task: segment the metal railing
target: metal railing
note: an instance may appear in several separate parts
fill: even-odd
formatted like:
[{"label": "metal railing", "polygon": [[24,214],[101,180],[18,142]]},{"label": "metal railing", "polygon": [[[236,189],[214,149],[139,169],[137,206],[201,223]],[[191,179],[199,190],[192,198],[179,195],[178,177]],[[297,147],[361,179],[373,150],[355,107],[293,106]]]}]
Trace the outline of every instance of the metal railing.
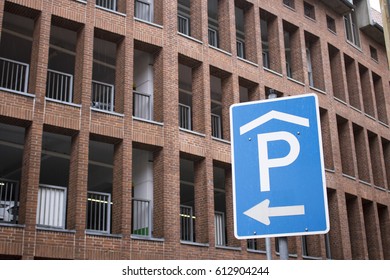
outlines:
[{"label": "metal railing", "polygon": [[189,33],[190,27],[189,22],[189,18],[182,15],[178,15],[178,32],[179,32],[186,35],[190,35],[190,31]]},{"label": "metal railing", "polygon": [[221,122],[221,118],[220,116],[215,114],[211,114],[212,126],[212,136],[218,138],[222,138],[222,131]]},{"label": "metal railing", "polygon": [[181,104],[179,104],[179,125],[181,128],[191,130],[191,107],[187,105]]},{"label": "metal railing", "polygon": [[18,211],[19,197],[18,199],[19,191],[19,185],[17,181],[13,181],[0,178],[0,222],[17,223],[18,219]]},{"label": "metal railing", "polygon": [[26,93],[28,89],[29,64],[24,63],[4,58],[0,58],[0,88],[4,88],[9,90],[13,90],[13,91]]},{"label": "metal railing", "polygon": [[189,241],[193,242],[194,240],[194,223],[193,208],[189,206],[180,205],[180,223],[181,233],[180,231],[181,240],[185,241]]},{"label": "metal railing", "polygon": [[151,119],[151,95],[149,94],[133,91],[133,116],[136,117],[149,120]]},{"label": "metal railing", "polygon": [[226,244],[225,225],[225,214],[222,212],[215,212],[214,218],[215,224],[215,241],[216,245],[221,246],[225,246]]},{"label": "metal railing", "polygon": [[104,83],[95,81],[92,81],[92,108],[113,112],[114,110],[114,85]]},{"label": "metal railing", "polygon": [[57,100],[71,103],[73,100],[73,75],[57,71],[51,70],[49,69],[47,74],[46,97]]},{"label": "metal railing", "polygon": [[136,0],[135,3],[135,17],[136,17],[143,20],[151,22],[151,7],[150,3],[145,2],[140,0]]},{"label": "metal railing", "polygon": [[104,8],[115,11],[117,11],[117,0],[96,0],[96,5],[97,5]]},{"label": "metal railing", "polygon": [[151,235],[151,211],[150,202],[149,200],[145,200],[137,199],[133,198],[133,213],[132,230],[132,234],[137,235],[150,237]]},{"label": "metal railing", "polygon": [[45,185],[39,185],[38,196],[37,212],[36,221],[37,225],[48,227],[58,228],[65,229],[66,205],[67,189],[64,187]]},{"label": "metal railing", "polygon": [[111,194],[107,193],[96,192],[88,191],[87,198],[87,230],[103,232],[108,233],[110,232],[111,212]]}]

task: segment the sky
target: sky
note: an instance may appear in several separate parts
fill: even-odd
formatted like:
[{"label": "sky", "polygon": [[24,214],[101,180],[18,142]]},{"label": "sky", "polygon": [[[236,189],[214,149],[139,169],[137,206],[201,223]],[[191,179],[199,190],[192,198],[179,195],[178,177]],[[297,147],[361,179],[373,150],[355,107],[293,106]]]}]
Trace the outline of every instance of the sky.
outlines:
[{"label": "sky", "polygon": [[377,10],[378,11],[380,11],[380,0],[370,0],[371,7]]}]

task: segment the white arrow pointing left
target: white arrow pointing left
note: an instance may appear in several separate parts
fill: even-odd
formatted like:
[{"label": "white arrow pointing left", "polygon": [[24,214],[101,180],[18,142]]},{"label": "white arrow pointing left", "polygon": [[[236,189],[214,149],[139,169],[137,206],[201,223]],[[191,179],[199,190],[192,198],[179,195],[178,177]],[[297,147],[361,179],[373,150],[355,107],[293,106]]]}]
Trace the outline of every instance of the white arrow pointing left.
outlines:
[{"label": "white arrow pointing left", "polygon": [[270,221],[269,217],[295,216],[296,215],[304,215],[305,213],[304,205],[291,206],[273,207],[269,207],[270,202],[267,198],[265,200],[248,210],[244,212],[244,214],[266,225],[270,225]]}]

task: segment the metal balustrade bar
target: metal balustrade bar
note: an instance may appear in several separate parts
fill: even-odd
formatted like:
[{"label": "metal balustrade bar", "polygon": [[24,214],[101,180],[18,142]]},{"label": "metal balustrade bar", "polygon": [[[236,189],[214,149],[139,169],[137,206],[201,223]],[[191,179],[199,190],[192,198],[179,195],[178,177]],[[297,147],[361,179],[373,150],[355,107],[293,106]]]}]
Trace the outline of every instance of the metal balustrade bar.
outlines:
[{"label": "metal balustrade bar", "polygon": [[4,58],[0,58],[0,88],[4,88],[18,92],[27,93],[28,86],[29,66],[28,64],[8,59]]},{"label": "metal balustrade bar", "polygon": [[17,223],[18,219],[18,206],[19,202],[18,198],[19,190],[19,185],[17,181],[13,181],[0,178],[0,222]]},{"label": "metal balustrade bar", "polygon": [[93,192],[89,191],[87,195],[87,230],[98,231],[108,233],[110,232],[111,212],[111,194],[107,193]]},{"label": "metal balustrade bar", "polygon": [[104,8],[115,11],[117,11],[117,0],[96,0],[96,5],[97,5]]},{"label": "metal balustrade bar", "polygon": [[133,116],[136,117],[149,120],[151,119],[151,97],[149,94],[133,91]]},{"label": "metal balustrade bar", "polygon": [[52,70],[48,70],[46,90],[46,97],[57,100],[71,103],[73,100],[73,75],[57,71]]},{"label": "metal balustrade bar", "polygon": [[92,84],[92,108],[100,109],[101,110],[113,112],[114,110],[114,85],[104,83],[95,81],[93,81]]},{"label": "metal balustrade bar", "polygon": [[132,234],[150,237],[151,235],[151,213],[150,202],[149,200],[133,199],[133,213],[132,230]]},{"label": "metal balustrade bar", "polygon": [[193,242],[194,240],[194,223],[193,208],[189,206],[180,205],[180,212],[181,232],[181,240],[185,241],[189,241]]}]

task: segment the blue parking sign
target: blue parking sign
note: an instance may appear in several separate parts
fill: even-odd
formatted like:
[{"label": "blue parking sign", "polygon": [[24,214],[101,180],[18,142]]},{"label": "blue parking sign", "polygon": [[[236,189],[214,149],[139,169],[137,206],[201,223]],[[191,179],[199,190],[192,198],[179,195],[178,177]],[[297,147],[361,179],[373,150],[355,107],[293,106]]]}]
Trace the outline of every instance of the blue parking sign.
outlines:
[{"label": "blue parking sign", "polygon": [[233,193],[235,236],[240,239],[317,234],[324,234],[329,231],[329,224],[325,177],[318,103],[317,96],[313,94],[306,94],[298,96],[235,104],[230,107],[232,155]]}]

